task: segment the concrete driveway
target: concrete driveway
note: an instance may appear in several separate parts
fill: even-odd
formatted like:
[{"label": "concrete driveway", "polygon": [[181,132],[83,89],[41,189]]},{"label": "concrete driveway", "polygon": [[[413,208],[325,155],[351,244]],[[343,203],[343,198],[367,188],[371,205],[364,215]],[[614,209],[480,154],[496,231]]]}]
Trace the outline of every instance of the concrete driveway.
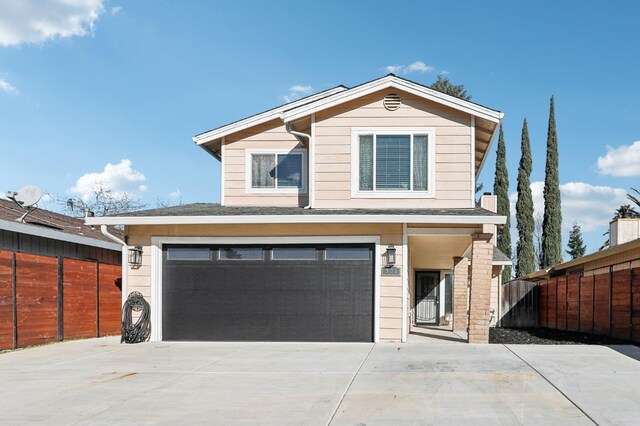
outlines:
[{"label": "concrete driveway", "polygon": [[62,343],[0,354],[0,422],[7,424],[45,423],[50,424],[307,424],[311,425],[444,424],[637,424],[640,414],[640,364],[638,347],[631,346],[616,349],[594,346],[526,346],[474,345],[451,343],[366,344],[262,343],[152,343],[122,346],[114,337]]}]

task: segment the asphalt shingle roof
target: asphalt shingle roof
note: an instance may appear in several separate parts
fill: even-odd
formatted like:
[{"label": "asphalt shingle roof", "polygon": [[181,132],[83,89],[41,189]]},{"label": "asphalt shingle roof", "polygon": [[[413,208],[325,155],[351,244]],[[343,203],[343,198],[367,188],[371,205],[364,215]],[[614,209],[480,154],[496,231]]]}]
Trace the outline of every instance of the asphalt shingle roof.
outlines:
[{"label": "asphalt shingle roof", "polygon": [[479,207],[454,209],[306,209],[299,207],[240,206],[223,206],[211,203],[194,203],[163,208],[142,210],[116,215],[118,217],[186,216],[237,216],[290,215],[408,215],[424,215],[477,216],[498,216],[497,214]]},{"label": "asphalt shingle roof", "polygon": [[[44,228],[73,235],[91,238],[102,241],[113,243],[113,241],[107,237],[98,229],[85,225],[83,218],[76,218],[57,213],[42,209],[36,209],[27,216],[24,224],[36,227]],[[19,218],[26,212],[21,208],[12,201],[8,200],[0,199],[0,220],[15,222]],[[109,227],[109,232],[120,238],[123,238],[123,232],[113,227]]]}]

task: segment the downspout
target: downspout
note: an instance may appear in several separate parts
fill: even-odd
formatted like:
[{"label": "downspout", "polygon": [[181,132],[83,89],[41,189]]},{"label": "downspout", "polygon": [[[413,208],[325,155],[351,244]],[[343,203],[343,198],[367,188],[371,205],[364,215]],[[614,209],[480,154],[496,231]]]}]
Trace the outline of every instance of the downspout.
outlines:
[{"label": "downspout", "polygon": [[109,232],[107,226],[108,225],[101,225],[100,228],[103,235],[104,235],[115,242],[122,245],[124,249],[127,245],[125,242]]},{"label": "downspout", "polygon": [[123,306],[127,298],[127,277],[128,271],[125,269],[127,264],[127,243],[109,232],[107,227],[108,226],[104,224],[100,226],[101,233],[110,239],[115,242],[122,245],[122,250],[121,259],[122,266],[121,289],[122,295],[121,306]]},{"label": "downspout", "polygon": [[313,177],[312,164],[315,151],[315,147],[312,142],[312,135],[293,130],[293,128],[290,124],[286,123],[285,128],[287,132],[295,136],[299,141],[301,137],[308,139],[308,157],[307,176],[308,180],[307,184],[308,204],[304,209],[310,209],[311,207],[313,194],[312,193],[312,181]]}]

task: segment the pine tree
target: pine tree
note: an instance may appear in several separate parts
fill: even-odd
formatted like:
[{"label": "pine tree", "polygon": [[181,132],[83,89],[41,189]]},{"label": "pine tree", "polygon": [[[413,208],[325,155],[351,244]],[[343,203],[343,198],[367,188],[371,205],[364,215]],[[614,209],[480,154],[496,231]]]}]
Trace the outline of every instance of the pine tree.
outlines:
[{"label": "pine tree", "polygon": [[574,223],[571,231],[569,236],[568,247],[569,250],[566,250],[566,252],[572,259],[576,259],[585,255],[586,249],[582,237],[581,230],[580,226],[576,223]]},{"label": "pine tree", "polygon": [[[497,248],[511,259],[512,253],[510,227],[510,204],[508,194],[509,186],[508,171],[506,165],[506,150],[502,126],[501,125],[499,133],[495,171],[494,186],[493,192],[497,197],[497,213],[506,217],[506,223],[503,227],[498,229],[497,234]],[[502,273],[502,281],[507,283],[511,278],[511,266],[506,266]]]},{"label": "pine tree", "polygon": [[534,223],[533,210],[533,203],[530,185],[530,177],[532,170],[532,165],[531,152],[527,122],[525,117],[523,124],[521,142],[521,156],[518,173],[517,184],[517,190],[518,196],[516,204],[516,219],[519,238],[516,249],[517,262],[516,265],[516,277],[527,275],[535,270],[535,252],[533,242]]},{"label": "pine tree", "polygon": [[465,100],[470,100],[472,95],[468,95],[463,85],[455,85],[450,81],[448,77],[443,77],[442,75],[438,75],[436,81],[431,84],[430,88],[434,89],[443,93]]},{"label": "pine tree", "polygon": [[559,170],[558,147],[555,118],[554,103],[553,95],[550,100],[550,106],[547,141],[547,149],[545,175],[544,196],[544,211],[541,267],[547,268],[562,262],[562,253],[561,230],[562,221],[561,210],[561,201],[559,177]]}]

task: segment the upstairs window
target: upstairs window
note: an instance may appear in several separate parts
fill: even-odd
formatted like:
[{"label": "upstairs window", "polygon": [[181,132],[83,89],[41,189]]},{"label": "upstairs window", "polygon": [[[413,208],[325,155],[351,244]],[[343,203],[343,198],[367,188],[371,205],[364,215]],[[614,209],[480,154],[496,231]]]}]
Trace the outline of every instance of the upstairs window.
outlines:
[{"label": "upstairs window", "polygon": [[353,182],[354,195],[362,197],[373,196],[383,197],[391,195],[418,196],[433,196],[433,173],[434,161],[433,142],[434,132],[429,129],[406,131],[402,129],[397,130],[359,131],[354,132],[354,159],[358,160],[353,166],[357,174],[357,182]]},{"label": "upstairs window", "polygon": [[301,149],[295,149],[279,152],[259,152],[253,151],[248,153],[247,158],[247,190],[258,192],[264,191],[269,192],[297,192],[306,190],[306,159],[305,151]]}]

